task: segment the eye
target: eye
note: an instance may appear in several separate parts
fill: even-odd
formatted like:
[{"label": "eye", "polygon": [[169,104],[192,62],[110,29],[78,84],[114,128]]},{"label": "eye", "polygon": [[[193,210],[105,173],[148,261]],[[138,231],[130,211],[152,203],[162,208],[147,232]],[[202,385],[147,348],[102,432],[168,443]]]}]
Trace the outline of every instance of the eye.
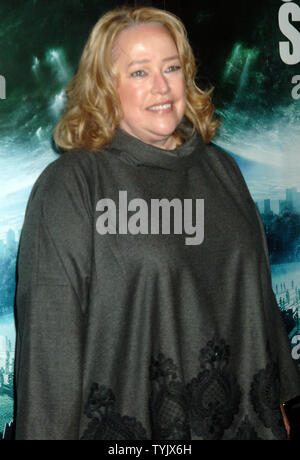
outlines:
[{"label": "eye", "polygon": [[143,70],[136,70],[138,71],[133,71],[135,72],[131,73],[131,77],[142,77],[146,75],[145,71]]},{"label": "eye", "polygon": [[166,71],[167,72],[173,72],[181,69],[181,66],[177,65],[171,65],[173,66],[169,66]]}]

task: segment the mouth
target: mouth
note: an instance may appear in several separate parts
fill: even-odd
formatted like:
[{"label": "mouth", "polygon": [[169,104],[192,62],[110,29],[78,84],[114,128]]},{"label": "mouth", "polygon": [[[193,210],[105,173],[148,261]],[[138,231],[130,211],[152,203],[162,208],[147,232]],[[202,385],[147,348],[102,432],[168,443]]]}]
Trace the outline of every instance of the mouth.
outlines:
[{"label": "mouth", "polygon": [[155,112],[165,112],[163,113],[170,112],[173,108],[173,102],[169,101],[168,101],[161,104],[154,105],[147,108],[147,110]]}]

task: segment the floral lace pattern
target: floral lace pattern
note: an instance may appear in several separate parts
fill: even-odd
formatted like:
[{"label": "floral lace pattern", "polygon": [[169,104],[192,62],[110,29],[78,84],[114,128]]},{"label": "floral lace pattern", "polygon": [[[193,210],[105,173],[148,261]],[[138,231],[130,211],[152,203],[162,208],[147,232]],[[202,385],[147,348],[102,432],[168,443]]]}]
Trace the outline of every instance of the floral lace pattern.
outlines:
[{"label": "floral lace pattern", "polygon": [[232,440],[262,440],[258,435],[254,427],[250,422],[248,416],[249,415],[246,415],[243,420],[236,433],[236,434]]},{"label": "floral lace pattern", "polygon": [[152,393],[150,398],[151,418],[151,422],[153,434],[153,439],[170,440],[188,440],[191,438],[189,426],[189,420],[188,399],[186,390],[183,384],[177,378],[177,368],[173,361],[160,353],[156,359],[153,358],[150,368],[150,379],[152,383]]},{"label": "floral lace pattern", "polygon": [[[188,440],[193,439],[218,440],[223,438],[225,433],[230,427],[233,433],[232,439],[241,440],[259,440],[257,421],[251,421],[249,413],[244,414],[242,421],[238,427],[233,429],[232,425],[235,417],[239,412],[243,395],[240,387],[230,367],[231,354],[229,345],[222,339],[216,338],[207,342],[206,347],[200,350],[199,359],[199,373],[184,386],[179,377],[179,370],[172,359],[160,353],[152,357],[149,369],[149,375],[151,386],[151,392],[149,396],[149,423],[152,433],[148,436],[145,428],[135,417],[123,416],[116,410],[116,399],[112,390],[93,382],[89,397],[85,407],[85,414],[90,420],[81,439],[124,440],[144,440],[148,439],[173,440]],[[249,401],[263,426],[271,430],[276,439],[286,439],[285,432],[279,405],[279,380],[276,364],[270,362],[265,368],[258,371],[253,378],[249,395]],[[228,430],[227,437],[231,434]]]},{"label": "floral lace pattern", "polygon": [[211,440],[221,439],[226,429],[232,424],[234,416],[238,412],[241,398],[241,391],[236,379],[227,367],[230,359],[230,349],[223,339],[209,341],[206,346],[200,353],[200,370],[197,376],[187,385],[187,389],[190,412],[191,428],[196,435],[204,439]]},{"label": "floral lace pattern", "polygon": [[280,408],[279,400],[280,388],[278,372],[278,366],[274,363],[269,363],[266,368],[261,370],[254,376],[251,387],[250,396],[253,407],[259,418],[265,427],[270,428],[277,439],[286,439],[286,434]]},{"label": "floral lace pattern", "polygon": [[122,416],[116,411],[114,406],[115,402],[115,397],[112,391],[103,386],[100,386],[96,383],[94,383],[91,388],[90,394],[85,409],[85,413],[89,419],[91,419],[81,439],[84,440],[132,440],[147,439],[146,431],[138,421],[134,417]]}]

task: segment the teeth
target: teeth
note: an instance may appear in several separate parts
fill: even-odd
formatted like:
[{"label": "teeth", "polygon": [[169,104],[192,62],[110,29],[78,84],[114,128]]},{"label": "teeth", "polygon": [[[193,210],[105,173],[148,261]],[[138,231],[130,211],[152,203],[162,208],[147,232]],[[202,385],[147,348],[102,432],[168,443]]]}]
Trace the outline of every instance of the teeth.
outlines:
[{"label": "teeth", "polygon": [[151,110],[162,110],[166,109],[171,108],[171,104],[169,102],[168,104],[153,106],[148,109]]}]

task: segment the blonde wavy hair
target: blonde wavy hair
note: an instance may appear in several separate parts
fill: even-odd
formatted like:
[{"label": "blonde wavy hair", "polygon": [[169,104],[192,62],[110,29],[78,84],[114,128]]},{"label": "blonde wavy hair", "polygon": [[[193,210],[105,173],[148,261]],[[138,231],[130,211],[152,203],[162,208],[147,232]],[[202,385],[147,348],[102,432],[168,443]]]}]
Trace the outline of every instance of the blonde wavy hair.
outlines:
[{"label": "blonde wavy hair", "polygon": [[158,23],[167,28],[177,47],[181,64],[185,78],[186,92],[186,108],[185,115],[193,125],[193,129],[201,133],[204,142],[209,143],[214,136],[218,123],[213,119],[214,109],[211,99],[213,88],[207,91],[201,90],[195,83],[197,71],[194,54],[188,41],[186,30],[180,19],[170,12],[151,7],[144,7],[134,8],[126,6],[114,9],[103,15],[95,25],[84,48],[76,73],[66,88],[66,103],[64,112],[54,131],[54,140],[58,146],[64,150],[83,148],[94,151],[112,140],[116,127],[120,124],[123,116],[120,102],[114,82],[117,77],[112,57],[114,44],[120,32],[127,28],[138,25],[152,23]]}]

